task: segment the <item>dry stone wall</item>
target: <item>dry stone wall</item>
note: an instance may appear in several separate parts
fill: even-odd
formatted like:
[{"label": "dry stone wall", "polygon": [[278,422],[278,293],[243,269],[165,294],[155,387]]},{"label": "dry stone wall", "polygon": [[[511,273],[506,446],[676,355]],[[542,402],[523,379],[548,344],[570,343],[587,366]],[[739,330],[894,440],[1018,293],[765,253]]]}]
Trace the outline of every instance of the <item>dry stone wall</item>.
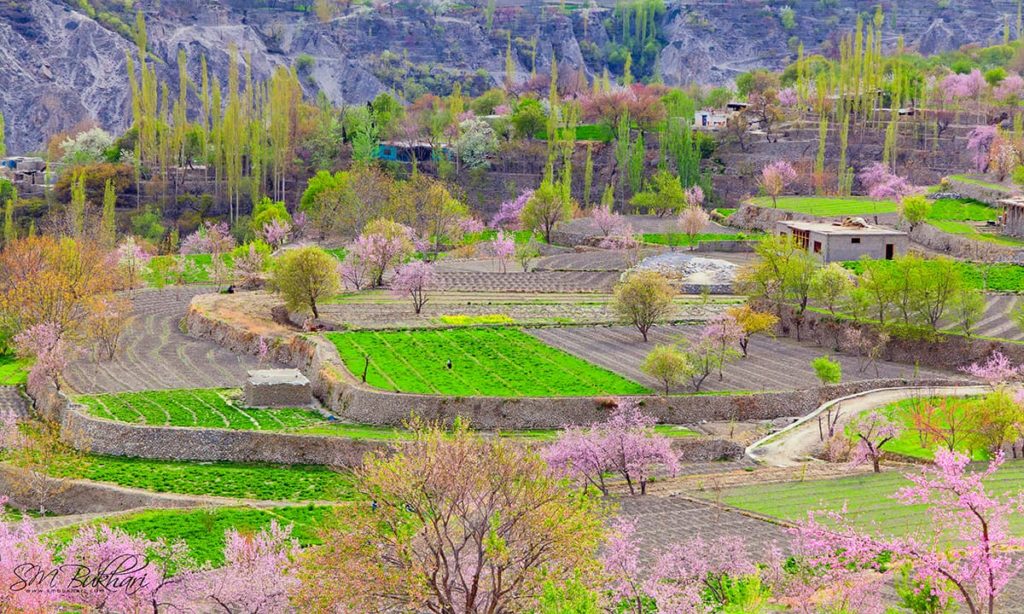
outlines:
[{"label": "dry stone wall", "polygon": [[[352,422],[400,426],[413,414],[426,419],[449,423],[458,417],[467,418],[474,427],[489,430],[503,429],[556,428],[570,424],[590,424],[605,420],[618,399],[581,397],[533,398],[458,397],[393,393],[364,387],[347,372],[332,344],[319,336],[290,333],[279,338],[270,345],[273,360],[302,370],[311,381],[315,395],[336,415]],[[671,397],[635,397],[647,413],[667,424],[693,424],[705,421],[738,420],[763,420],[803,415],[811,411],[825,400],[868,390],[917,383],[907,380],[890,379],[865,381],[804,390],[742,395],[698,395]],[[215,341],[236,352],[255,353],[260,336],[233,322],[216,317],[217,301],[231,300],[221,295],[205,295],[193,299],[185,322],[189,334]]]}]

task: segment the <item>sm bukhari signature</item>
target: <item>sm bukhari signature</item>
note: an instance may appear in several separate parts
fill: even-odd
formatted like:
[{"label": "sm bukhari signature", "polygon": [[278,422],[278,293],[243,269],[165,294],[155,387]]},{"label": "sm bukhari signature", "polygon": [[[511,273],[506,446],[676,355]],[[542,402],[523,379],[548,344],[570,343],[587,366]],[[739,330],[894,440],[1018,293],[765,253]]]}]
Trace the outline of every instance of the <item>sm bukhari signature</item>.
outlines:
[{"label": "sm bukhari signature", "polygon": [[133,554],[122,554],[100,563],[94,568],[90,566],[78,564],[67,564],[50,567],[43,567],[34,563],[26,563],[15,566],[12,571],[17,580],[9,586],[11,591],[75,592],[102,589],[110,592],[121,591],[127,595],[133,595],[149,586],[149,564],[144,557]]}]

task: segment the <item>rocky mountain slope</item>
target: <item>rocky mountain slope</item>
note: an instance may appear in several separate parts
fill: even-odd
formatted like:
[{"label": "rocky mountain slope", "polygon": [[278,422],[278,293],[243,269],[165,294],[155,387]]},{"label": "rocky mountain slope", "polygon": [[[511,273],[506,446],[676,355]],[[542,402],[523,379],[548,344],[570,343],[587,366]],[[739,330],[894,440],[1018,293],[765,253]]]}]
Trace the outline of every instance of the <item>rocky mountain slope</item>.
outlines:
[{"label": "rocky mountain slope", "polygon": [[[603,48],[617,28],[610,8],[566,15],[537,1],[502,0],[490,30],[479,10],[465,9],[438,16],[421,4],[379,11],[364,7],[324,23],[287,0],[244,2],[237,0],[136,1],[146,14],[151,52],[161,77],[174,87],[177,82],[175,59],[179,47],[188,51],[190,73],[198,80],[200,56],[206,56],[213,74],[225,80],[230,45],[251,58],[255,77],[267,76],[276,65],[303,65],[302,78],[309,95],[322,90],[334,103],[360,104],[382,91],[413,93],[430,90],[444,93],[457,80],[476,92],[502,81],[505,69],[505,51],[510,31],[517,79],[527,78],[535,62],[537,72],[547,71],[551,56],[558,58],[561,75],[600,74],[606,61],[592,50]],[[0,111],[6,116],[8,150],[20,153],[38,149],[50,135],[92,120],[112,131],[121,131],[130,123],[130,98],[124,58],[134,44],[101,17],[99,21],[59,0],[0,0]],[[857,13],[871,13],[878,0],[795,0],[787,3],[794,9],[795,26],[784,28],[780,16],[782,2],[747,1],[668,0],[668,10],[658,18],[662,46],[655,64],[666,83],[729,83],[738,73],[758,67],[780,68],[793,58],[793,43],[800,40],[811,51],[834,48],[839,33],[853,26]],[[1016,23],[1017,0],[951,0],[947,9],[931,1],[893,0],[887,3],[885,34],[891,46],[899,35],[929,54],[972,42],[992,44],[1001,40],[1004,20]]]}]

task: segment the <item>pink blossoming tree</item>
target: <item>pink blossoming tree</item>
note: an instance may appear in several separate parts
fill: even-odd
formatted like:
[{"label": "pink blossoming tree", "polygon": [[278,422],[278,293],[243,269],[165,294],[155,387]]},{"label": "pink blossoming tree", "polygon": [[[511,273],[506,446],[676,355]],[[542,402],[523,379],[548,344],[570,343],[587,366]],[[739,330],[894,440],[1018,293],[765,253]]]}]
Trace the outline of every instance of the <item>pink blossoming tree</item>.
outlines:
[{"label": "pink blossoming tree", "polygon": [[636,402],[622,402],[605,422],[586,428],[570,427],[564,430],[557,441],[545,450],[545,459],[556,474],[569,477],[584,486],[594,485],[607,495],[608,490],[603,473],[617,473],[624,479],[631,494],[646,494],[646,487],[655,472],[660,470],[673,475],[679,469],[678,456],[672,451],[670,439],[654,434],[655,419],[643,413]]},{"label": "pink blossoming tree", "polygon": [[56,323],[46,322],[32,326],[14,337],[15,348],[20,356],[34,358],[35,361],[29,373],[28,382],[31,389],[43,385],[48,381],[53,383],[56,388],[60,389],[60,376],[66,367],[68,360],[68,353],[60,328]]},{"label": "pink blossoming tree", "polygon": [[913,193],[913,189],[906,179],[892,173],[884,163],[876,162],[869,165],[860,171],[858,178],[864,187],[869,197],[878,200],[898,200]]},{"label": "pink blossoming tree", "polygon": [[975,127],[968,135],[967,150],[971,154],[971,158],[975,165],[976,170],[980,173],[984,172],[988,169],[990,157],[990,151],[993,144],[999,135],[998,127],[991,125],[983,125]]},{"label": "pink blossoming tree", "polygon": [[780,160],[771,163],[763,167],[759,183],[764,193],[771,197],[773,202],[773,207],[777,207],[777,198],[783,193],[787,186],[796,180],[798,175],[795,169],[789,162]]},{"label": "pink blossoming tree", "polygon": [[498,261],[502,273],[506,273],[508,263],[515,254],[516,248],[514,237],[510,234],[506,234],[504,230],[499,230],[494,239],[490,242],[491,250]]},{"label": "pink blossoming tree", "polygon": [[[941,449],[935,452],[935,464],[905,476],[912,484],[899,490],[895,497],[905,505],[926,506],[931,519],[928,532],[903,538],[878,538],[851,528],[841,513],[813,514],[794,531],[810,564],[838,573],[851,569],[876,570],[881,574],[906,564],[912,581],[929,588],[938,597],[943,608],[952,602],[958,602],[971,614],[991,614],[996,611],[996,603],[1010,579],[1020,571],[1024,562],[1014,559],[1010,552],[1024,547],[1024,539],[1013,536],[1009,530],[1009,518],[1024,512],[1024,495],[997,497],[987,491],[984,484],[1004,463],[1002,452],[983,470],[969,470],[970,459],[966,455]],[[883,553],[890,562],[884,569],[880,567]],[[822,523],[816,518],[823,515],[826,520]]]},{"label": "pink blossoming tree", "polygon": [[616,233],[626,222],[625,218],[621,215],[612,211],[610,206],[595,206],[591,212],[590,218],[595,227],[601,232],[603,237],[607,237]]},{"label": "pink blossoming tree", "polygon": [[420,313],[428,299],[426,290],[436,282],[436,273],[433,265],[423,261],[415,260],[400,267],[391,282],[391,290],[396,296],[403,297],[407,296],[411,297],[416,315]]},{"label": "pink blossoming tree", "polygon": [[866,462],[871,462],[875,473],[881,473],[880,464],[883,447],[890,442],[898,437],[902,430],[900,424],[875,410],[856,419],[851,426],[857,440],[851,459],[852,465],[859,465]]},{"label": "pink blossoming tree", "polygon": [[489,224],[491,228],[503,228],[511,230],[516,230],[521,229],[521,218],[522,212],[526,204],[533,196],[533,190],[526,190],[513,200],[503,202],[500,206],[498,213],[494,216]]},{"label": "pink blossoming tree", "polygon": [[260,233],[265,241],[271,246],[275,248],[281,247],[287,240],[292,230],[292,226],[288,221],[277,218],[273,218],[263,226]]},{"label": "pink blossoming tree", "polygon": [[984,381],[994,388],[1000,387],[1014,380],[1021,375],[1022,367],[1012,365],[1008,357],[997,349],[983,362],[974,363],[960,369],[964,373]]}]

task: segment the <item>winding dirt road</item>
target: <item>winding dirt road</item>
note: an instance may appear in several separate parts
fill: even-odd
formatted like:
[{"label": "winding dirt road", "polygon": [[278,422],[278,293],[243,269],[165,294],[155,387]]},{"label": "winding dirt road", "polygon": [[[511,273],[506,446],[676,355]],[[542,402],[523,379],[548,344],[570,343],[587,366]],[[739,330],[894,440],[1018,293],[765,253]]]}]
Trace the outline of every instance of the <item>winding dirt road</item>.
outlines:
[{"label": "winding dirt road", "polygon": [[821,445],[817,417],[832,408],[833,412],[837,409],[840,413],[836,429],[843,429],[851,419],[861,413],[885,406],[891,403],[910,398],[919,397],[950,396],[963,397],[983,394],[991,390],[988,386],[976,385],[925,387],[905,387],[880,389],[843,397],[824,404],[815,411],[787,427],[750,445],[746,451],[748,457],[765,465],[777,467],[791,467],[807,462],[816,448]]}]

